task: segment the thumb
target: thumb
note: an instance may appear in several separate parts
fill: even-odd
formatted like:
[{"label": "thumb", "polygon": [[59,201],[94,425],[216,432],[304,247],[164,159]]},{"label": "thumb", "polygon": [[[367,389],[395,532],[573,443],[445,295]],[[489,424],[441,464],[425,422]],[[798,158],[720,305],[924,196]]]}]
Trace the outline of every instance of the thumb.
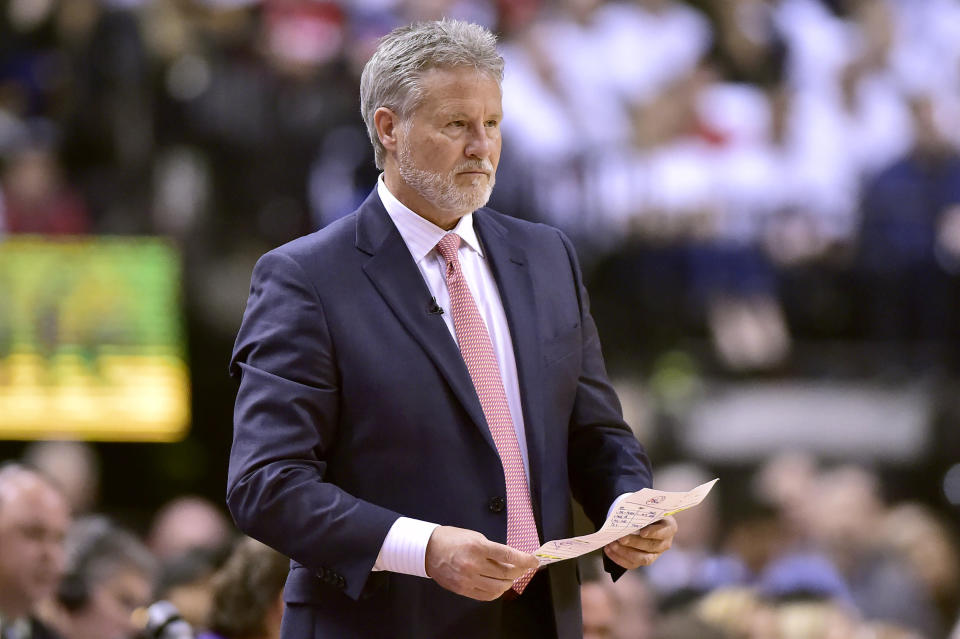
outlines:
[{"label": "thumb", "polygon": [[489,557],[500,562],[514,565],[525,570],[535,568],[540,564],[534,555],[520,551],[509,546],[492,542]]}]

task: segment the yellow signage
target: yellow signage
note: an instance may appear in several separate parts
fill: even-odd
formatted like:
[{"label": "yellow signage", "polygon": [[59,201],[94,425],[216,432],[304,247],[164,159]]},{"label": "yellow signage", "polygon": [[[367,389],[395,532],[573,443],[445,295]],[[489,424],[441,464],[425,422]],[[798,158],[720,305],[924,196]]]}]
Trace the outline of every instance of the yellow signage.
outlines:
[{"label": "yellow signage", "polygon": [[80,439],[110,441],[175,441],[184,438],[190,423],[188,366],[186,361],[180,299],[180,257],[172,244],[159,238],[91,237],[64,240],[33,237],[14,237],[0,241],[0,439]]}]

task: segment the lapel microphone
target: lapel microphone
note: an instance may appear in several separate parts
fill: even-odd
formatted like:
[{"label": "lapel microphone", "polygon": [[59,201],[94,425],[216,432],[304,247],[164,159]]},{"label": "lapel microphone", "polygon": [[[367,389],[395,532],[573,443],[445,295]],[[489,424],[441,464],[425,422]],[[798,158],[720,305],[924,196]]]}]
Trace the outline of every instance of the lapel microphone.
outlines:
[{"label": "lapel microphone", "polygon": [[438,305],[435,297],[431,297],[431,299],[428,308],[428,313],[434,315],[442,315],[444,312],[443,308]]}]

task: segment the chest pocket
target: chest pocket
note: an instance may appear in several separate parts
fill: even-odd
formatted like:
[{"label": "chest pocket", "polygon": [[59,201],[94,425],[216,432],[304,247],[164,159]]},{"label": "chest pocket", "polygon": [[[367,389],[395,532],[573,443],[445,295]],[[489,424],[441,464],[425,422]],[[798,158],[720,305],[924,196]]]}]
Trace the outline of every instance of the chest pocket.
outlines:
[{"label": "chest pocket", "polygon": [[544,364],[551,365],[562,361],[570,357],[579,351],[581,346],[580,339],[580,327],[578,322],[573,327],[554,337],[550,338],[543,343],[542,350]]}]

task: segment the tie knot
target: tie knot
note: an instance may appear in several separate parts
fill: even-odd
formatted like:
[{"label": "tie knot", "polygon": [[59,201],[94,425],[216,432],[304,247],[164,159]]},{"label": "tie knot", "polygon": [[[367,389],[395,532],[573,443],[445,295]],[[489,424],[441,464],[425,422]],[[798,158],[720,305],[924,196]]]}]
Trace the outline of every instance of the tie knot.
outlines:
[{"label": "tie knot", "polygon": [[460,245],[461,239],[458,234],[450,232],[443,236],[436,246],[437,250],[448,264],[458,264],[457,253]]}]

